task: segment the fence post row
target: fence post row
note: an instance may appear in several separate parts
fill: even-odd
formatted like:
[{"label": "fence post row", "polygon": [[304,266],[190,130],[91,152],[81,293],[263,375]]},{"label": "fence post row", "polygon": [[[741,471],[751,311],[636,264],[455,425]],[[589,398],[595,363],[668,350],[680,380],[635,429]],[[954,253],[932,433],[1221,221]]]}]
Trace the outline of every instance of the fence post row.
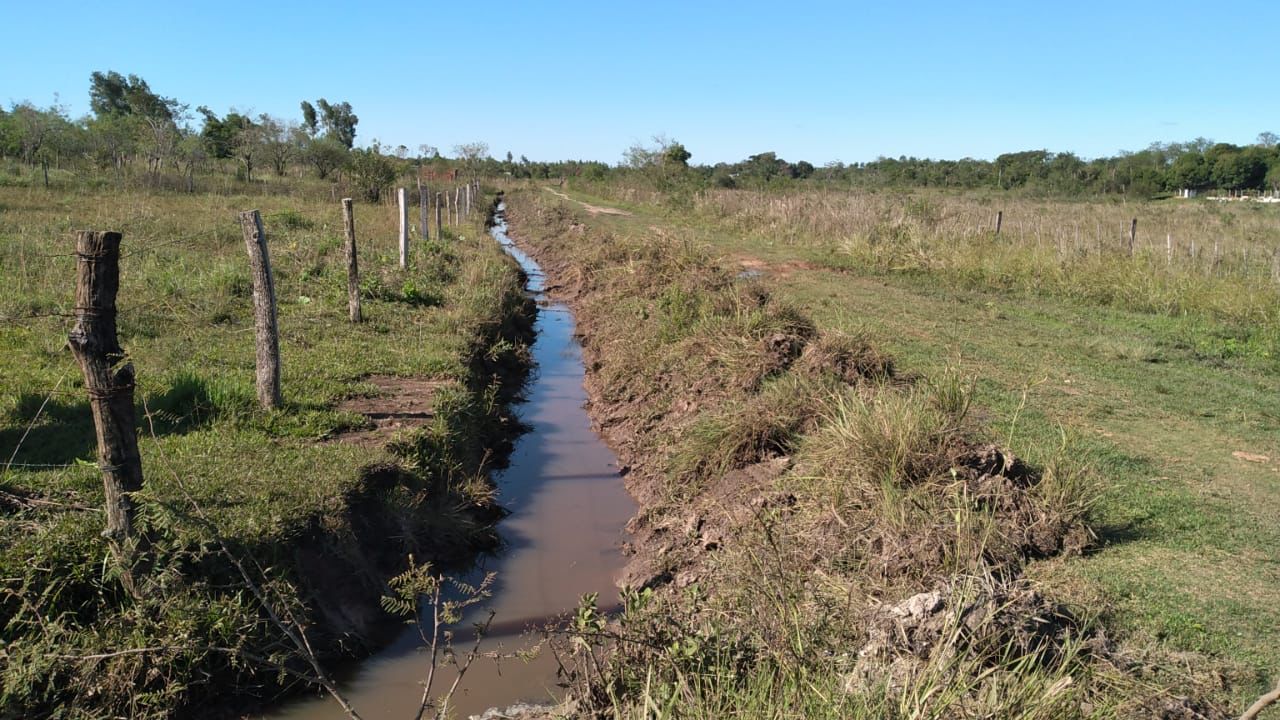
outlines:
[{"label": "fence post row", "polygon": [[107,528],[103,534],[122,571],[122,583],[132,595],[139,595],[134,573],[139,556],[146,548],[134,529],[136,506],[131,494],[142,489],[143,477],[136,432],[134,403],[135,371],[118,342],[116,301],[119,285],[119,246],[123,235],[116,232],[83,231],[78,234],[76,249],[77,262],[75,324],[68,337],[69,345],[82,370],[96,432],[99,464],[103,477]]},{"label": "fence post row", "polygon": [[349,318],[352,323],[358,323],[362,321],[360,290],[359,285],[358,259],[353,210],[353,202],[351,198],[345,198],[341,200],[346,244],[345,248],[348,272]]},{"label": "fence post row", "polygon": [[264,410],[278,408],[282,403],[280,384],[280,363],[276,300],[267,244],[259,210],[240,212],[239,217],[251,267],[255,321],[256,353],[256,386],[258,399]]}]

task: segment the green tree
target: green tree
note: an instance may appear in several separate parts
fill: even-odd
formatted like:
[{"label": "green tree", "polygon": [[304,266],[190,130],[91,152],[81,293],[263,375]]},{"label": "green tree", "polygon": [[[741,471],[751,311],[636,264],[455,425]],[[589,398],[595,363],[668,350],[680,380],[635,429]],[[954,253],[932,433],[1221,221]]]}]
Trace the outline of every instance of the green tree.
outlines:
[{"label": "green tree", "polygon": [[[1218,150],[1214,155],[1211,173],[1213,184],[1223,189],[1232,190],[1241,190],[1262,188],[1268,169],[1263,149],[1255,147],[1241,149],[1233,146]],[[1221,148],[1215,145],[1211,150]]]},{"label": "green tree", "polygon": [[257,118],[263,153],[271,165],[277,177],[285,175],[289,162],[297,157],[299,149],[298,138],[302,131],[294,122],[278,119],[264,113]]},{"label": "green tree", "polygon": [[1172,164],[1169,173],[1171,189],[1188,189],[1201,190],[1209,187],[1211,180],[1211,169],[1200,152],[1192,151],[1181,154]]},{"label": "green tree", "polygon": [[325,179],[333,172],[345,166],[349,160],[350,152],[342,143],[327,137],[309,139],[302,151],[303,160],[316,169],[317,174],[320,179]]},{"label": "green tree", "polygon": [[301,102],[301,109],[303,116],[303,126],[310,136],[314,136],[318,131],[318,120],[315,107],[308,101],[305,100]]},{"label": "green tree", "polygon": [[688,168],[688,160],[693,156],[680,142],[672,142],[664,148],[661,155],[663,163],[669,166],[677,166],[681,168]]},{"label": "green tree", "polygon": [[393,162],[380,152],[380,147],[376,144],[370,148],[352,150],[350,154],[350,173],[352,180],[369,202],[375,202],[379,200],[383,191],[395,180],[396,174]]},{"label": "green tree", "polygon": [[483,159],[487,157],[489,153],[489,148],[487,144],[483,142],[473,142],[455,146],[454,150],[458,157],[461,161],[466,172],[473,180],[476,176],[478,168]]},{"label": "green tree", "polygon": [[[358,120],[349,102],[331,104],[323,98],[319,98],[316,103],[319,113],[319,121],[324,127],[326,136],[336,140],[344,145],[347,149],[351,149],[354,145]],[[304,106],[304,122],[306,111]]]}]

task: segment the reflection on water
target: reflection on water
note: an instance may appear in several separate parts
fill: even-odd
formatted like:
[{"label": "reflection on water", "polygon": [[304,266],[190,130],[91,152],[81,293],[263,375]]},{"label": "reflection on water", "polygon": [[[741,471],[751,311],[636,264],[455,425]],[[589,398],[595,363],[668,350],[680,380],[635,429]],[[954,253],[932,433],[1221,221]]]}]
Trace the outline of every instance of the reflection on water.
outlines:
[{"label": "reflection on water", "polygon": [[[561,304],[545,304],[543,277],[538,265],[511,244],[503,221],[492,230],[493,235],[519,262],[529,276],[529,288],[539,302],[538,337],[532,349],[537,368],[528,390],[528,401],[517,408],[517,415],[532,429],[518,440],[508,469],[496,477],[502,504],[513,513],[500,524],[507,549],[476,572],[497,571],[496,594],[462,621],[462,628],[494,611],[493,633],[482,644],[482,651],[514,652],[532,642],[521,635],[526,627],[542,624],[576,606],[581,594],[596,592],[603,602],[616,597],[614,577],[623,564],[619,549],[623,526],[636,509],[619,476],[614,455],[593,431],[584,408],[583,368],[571,313]],[[342,691],[365,718],[411,718],[416,711],[430,660],[415,629],[409,627],[390,647],[360,664],[342,683]],[[555,662],[545,653],[530,662],[476,660],[453,699],[455,717],[521,701],[546,701],[555,694]],[[294,700],[266,717],[293,720],[339,720],[345,717],[340,708],[325,697]],[[451,672],[439,672],[432,687],[446,690],[454,680]],[[458,647],[469,646],[460,630]]]}]

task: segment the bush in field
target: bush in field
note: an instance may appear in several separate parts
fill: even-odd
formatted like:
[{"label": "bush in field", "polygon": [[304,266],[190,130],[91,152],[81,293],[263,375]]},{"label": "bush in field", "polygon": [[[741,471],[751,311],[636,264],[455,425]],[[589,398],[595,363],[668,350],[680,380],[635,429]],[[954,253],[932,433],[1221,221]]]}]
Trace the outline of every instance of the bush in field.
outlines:
[{"label": "bush in field", "polygon": [[382,191],[394,181],[396,174],[395,169],[390,159],[380,153],[379,148],[375,147],[355,150],[350,153],[350,174],[353,182],[368,201],[375,202],[380,199]]}]

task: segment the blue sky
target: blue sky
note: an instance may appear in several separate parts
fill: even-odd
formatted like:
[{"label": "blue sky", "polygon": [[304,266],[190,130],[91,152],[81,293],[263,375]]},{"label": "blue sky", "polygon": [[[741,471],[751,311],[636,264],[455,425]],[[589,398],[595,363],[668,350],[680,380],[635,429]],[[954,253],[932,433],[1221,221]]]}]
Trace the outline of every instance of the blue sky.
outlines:
[{"label": "blue sky", "polygon": [[297,119],[299,100],[350,101],[360,119],[356,143],[432,144],[448,155],[456,144],[483,140],[499,158],[508,151],[541,160],[580,158],[618,162],[627,146],[660,133],[685,143],[696,162],[734,161],[769,149],[790,160],[863,162],[879,156],[992,157],[1002,152],[1043,148],[1091,157],[1199,136],[1245,144],[1265,129],[1280,132],[1280,2],[1154,2],[971,3],[749,2],[525,2],[331,3],[327,2],[73,3],[0,0],[0,15],[7,26],[0,63],[0,101],[63,102],[75,116],[88,112],[88,78],[95,69],[139,74],[160,94],[223,112],[232,107]]}]

